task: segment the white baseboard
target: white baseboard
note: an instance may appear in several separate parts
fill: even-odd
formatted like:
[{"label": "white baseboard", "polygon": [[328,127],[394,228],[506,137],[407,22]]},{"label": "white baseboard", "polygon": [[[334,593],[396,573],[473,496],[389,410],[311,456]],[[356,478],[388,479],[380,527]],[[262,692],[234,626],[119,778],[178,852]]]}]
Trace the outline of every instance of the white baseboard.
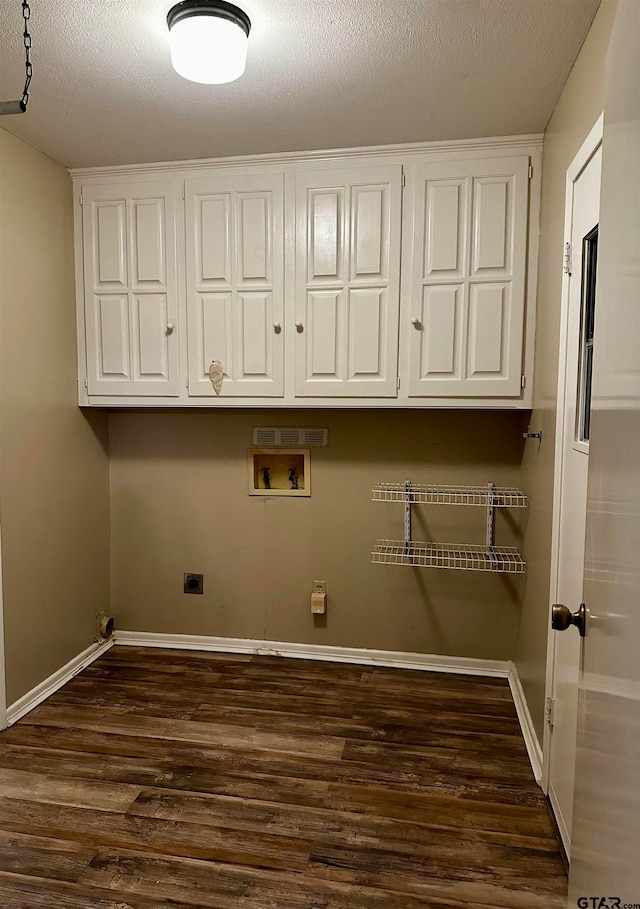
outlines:
[{"label": "white baseboard", "polygon": [[509,683],[517,714],[523,735],[527,751],[536,782],[541,785],[543,770],[543,753],[535,729],[522,684],[514,664],[512,662],[509,677]]},{"label": "white baseboard", "polygon": [[571,839],[566,824],[563,813],[555,795],[554,789],[550,786],[548,796],[560,835],[566,856],[571,856]]},{"label": "white baseboard", "polygon": [[251,654],[370,665],[453,673],[509,678],[512,664],[508,661],[488,660],[427,654],[288,642],[279,642],[221,637],[119,631],[115,631],[115,643],[119,645]]},{"label": "white baseboard", "polygon": [[111,639],[101,643],[94,643],[34,688],[28,692],[8,708],[6,718],[8,726],[12,725],[54,693],[81,671],[101,656],[114,645],[114,641]]}]

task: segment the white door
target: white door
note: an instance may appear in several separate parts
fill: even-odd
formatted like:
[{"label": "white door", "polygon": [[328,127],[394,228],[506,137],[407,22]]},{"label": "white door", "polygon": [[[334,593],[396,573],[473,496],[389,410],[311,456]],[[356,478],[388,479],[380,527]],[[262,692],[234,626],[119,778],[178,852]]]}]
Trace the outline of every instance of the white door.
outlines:
[{"label": "white door", "polygon": [[[554,542],[556,571],[552,591],[553,602],[563,604],[575,613],[583,599],[583,581],[590,426],[589,422],[595,288],[600,190],[601,148],[599,137],[595,147],[583,149],[580,166],[572,180],[570,247],[566,251],[566,317],[561,334],[560,368],[556,440],[557,450],[555,495],[559,506],[559,517]],[[548,791],[567,854],[570,854],[578,698],[578,685],[582,638],[574,626],[562,631],[554,631],[551,636],[552,676],[550,722]]]},{"label": "white door", "polygon": [[402,169],[398,166],[345,168],[319,172],[302,171],[297,176],[296,215],[295,392],[296,396],[347,397],[395,397],[397,393],[397,344],[400,268]]},{"label": "white door", "polygon": [[186,222],[186,260],[189,366],[189,396],[215,396],[209,374],[212,360],[222,362],[224,375],[221,397],[282,396],[284,392],[284,264],[283,201],[284,179],[281,173],[254,175],[230,175],[190,178],[185,181]]},{"label": "white door", "polygon": [[585,594],[587,625],[579,700],[579,723],[569,896],[569,907],[622,907],[640,904],[640,359],[640,54],[640,3],[618,3],[606,65],[600,247],[585,566]]},{"label": "white door", "polygon": [[528,225],[529,157],[524,156],[416,164],[408,167],[405,193],[403,298],[402,303],[401,348],[408,371],[408,392],[410,396],[461,397],[521,396]]},{"label": "white door", "polygon": [[178,396],[178,376],[178,310],[176,264],[176,187],[173,181],[164,181],[85,186],[82,191],[84,280],[87,360],[87,389],[89,395],[110,395]]}]

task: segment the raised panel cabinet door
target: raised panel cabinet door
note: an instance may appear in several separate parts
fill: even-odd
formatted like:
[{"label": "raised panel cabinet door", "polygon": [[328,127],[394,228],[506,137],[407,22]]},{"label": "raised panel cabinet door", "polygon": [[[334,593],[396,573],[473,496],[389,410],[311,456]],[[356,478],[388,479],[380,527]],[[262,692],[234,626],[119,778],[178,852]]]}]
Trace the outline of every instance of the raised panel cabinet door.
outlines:
[{"label": "raised panel cabinet door", "polygon": [[282,173],[205,175],[185,180],[186,230],[186,271],[188,338],[189,396],[216,396],[209,375],[211,361],[222,362],[224,374],[220,397],[282,397],[284,392],[284,177]]},{"label": "raised panel cabinet door", "polygon": [[403,255],[407,260],[401,309],[400,344],[408,365],[408,393],[410,397],[492,398],[520,396],[523,357],[528,220],[529,155],[485,158],[411,165],[408,169],[405,205],[410,206],[411,231],[405,232]]},{"label": "raised panel cabinet door", "polygon": [[172,180],[163,181],[84,186],[82,190],[82,213],[87,373],[87,391],[90,396],[177,396],[179,392],[177,330],[178,316],[178,298],[176,254],[176,186]]},{"label": "raised panel cabinet door", "polygon": [[295,395],[302,397],[395,397],[397,393],[397,343],[400,267],[402,170],[399,166],[348,167],[323,171],[300,171],[296,177],[296,258],[294,335],[295,355]]}]

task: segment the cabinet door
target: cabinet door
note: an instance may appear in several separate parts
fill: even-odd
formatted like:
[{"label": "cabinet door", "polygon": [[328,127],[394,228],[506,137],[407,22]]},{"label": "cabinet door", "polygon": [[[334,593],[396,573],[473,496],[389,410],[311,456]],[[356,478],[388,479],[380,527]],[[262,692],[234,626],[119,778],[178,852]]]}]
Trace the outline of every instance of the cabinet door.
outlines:
[{"label": "cabinet door", "polygon": [[401,166],[347,168],[318,172],[302,171],[297,176],[296,199],[296,229],[297,239],[295,321],[295,392],[297,396],[394,397],[397,393],[397,344],[401,218]]},{"label": "cabinet door", "polygon": [[408,396],[499,397],[520,396],[524,328],[529,158],[524,156],[413,165],[407,171],[406,204],[412,207],[407,216],[403,255],[407,258],[402,305],[401,348],[408,363]]},{"label": "cabinet door", "polygon": [[211,360],[220,361],[225,369],[221,397],[246,396],[282,396],[284,392],[283,233],[283,174],[227,175],[187,179],[185,184],[187,296],[189,365],[189,395],[194,396],[215,396],[209,376]]},{"label": "cabinet door", "polygon": [[175,220],[176,216],[175,187],[173,181],[159,181],[87,186],[82,189],[84,277],[87,360],[87,389],[89,395],[124,395],[175,396],[179,394],[177,333],[178,317]]}]

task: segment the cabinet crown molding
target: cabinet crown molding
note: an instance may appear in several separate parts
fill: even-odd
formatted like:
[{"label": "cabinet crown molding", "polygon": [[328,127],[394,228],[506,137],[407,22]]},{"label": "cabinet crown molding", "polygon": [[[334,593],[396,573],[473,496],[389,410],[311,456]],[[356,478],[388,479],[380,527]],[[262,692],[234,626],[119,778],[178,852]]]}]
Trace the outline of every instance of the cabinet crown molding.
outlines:
[{"label": "cabinet crown molding", "polygon": [[541,149],[543,144],[543,133],[437,141],[431,142],[352,147],[225,157],[170,161],[69,169],[74,183],[101,176],[158,174],[164,172],[194,171],[200,169],[245,167],[255,165],[260,166],[297,165],[310,163],[337,162],[350,159],[398,156],[450,155],[459,152],[465,154],[472,152],[501,153],[508,154],[518,149]]}]

